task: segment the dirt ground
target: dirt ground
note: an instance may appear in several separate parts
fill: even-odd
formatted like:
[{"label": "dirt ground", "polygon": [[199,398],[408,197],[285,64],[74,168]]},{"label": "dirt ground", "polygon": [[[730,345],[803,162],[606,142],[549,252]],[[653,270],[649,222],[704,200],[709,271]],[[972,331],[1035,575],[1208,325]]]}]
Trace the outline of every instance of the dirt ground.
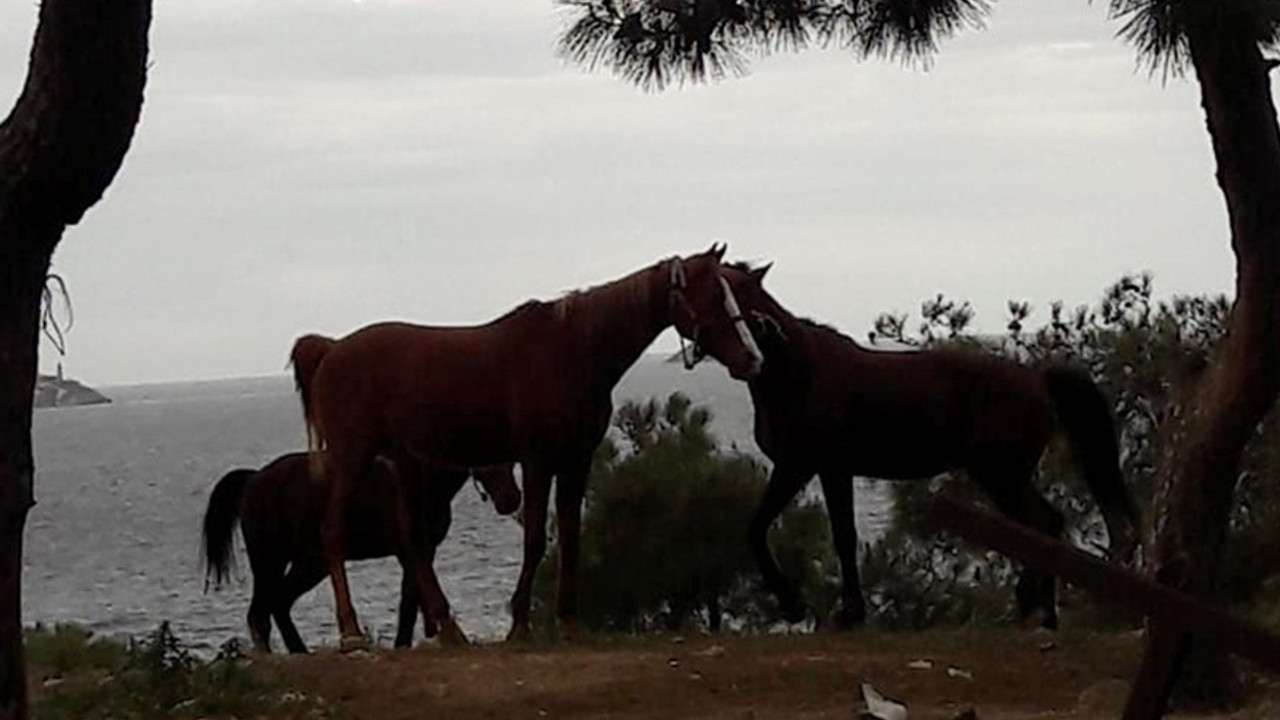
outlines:
[{"label": "dirt ground", "polygon": [[[599,641],[588,644],[520,648],[499,644],[453,649],[424,646],[411,651],[340,654],[330,651],[307,657],[263,657],[254,662],[294,690],[271,718],[441,719],[485,718],[673,720],[688,718],[716,720],[853,720],[862,711],[860,684],[867,681],[883,694],[907,703],[910,720],[948,720],[971,708],[981,720],[1056,718],[1097,720],[1118,718],[1140,655],[1142,639],[1133,633],[1068,637],[1012,630],[884,634],[878,633],[750,638],[728,636]],[[1280,717],[1280,685],[1262,676],[1254,679],[1249,707],[1228,717],[1244,720]]]}]

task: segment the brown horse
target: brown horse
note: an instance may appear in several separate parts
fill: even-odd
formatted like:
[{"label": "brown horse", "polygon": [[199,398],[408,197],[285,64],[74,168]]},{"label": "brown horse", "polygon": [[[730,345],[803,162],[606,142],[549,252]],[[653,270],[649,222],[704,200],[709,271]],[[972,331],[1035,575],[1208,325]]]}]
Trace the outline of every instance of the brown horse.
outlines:
[{"label": "brown horse", "polygon": [[[1137,545],[1137,514],[1121,477],[1114,422],[1107,402],[1087,375],[1061,368],[1041,371],[989,354],[954,349],[901,352],[867,350],[835,330],[794,316],[773,298],[761,285],[768,266],[757,269],[735,264],[723,272],[749,318],[766,359],[761,373],[749,383],[757,443],[774,464],[768,487],[749,527],[750,544],[767,586],[779,600],[784,616],[794,623],[806,614],[798,595],[784,579],[766,543],[769,525],[816,473],[820,479],[844,580],[838,626],[862,624],[866,614],[858,573],[852,485],[853,475],[887,479],[918,479],[963,469],[1009,517],[1056,539],[1064,525],[1062,514],[1037,492],[1031,478],[1057,426],[1065,430],[1082,476],[1099,504],[1111,538],[1112,554],[1128,558]],[[1016,594],[1023,617],[1041,607],[1045,627],[1057,626],[1054,578],[1028,569],[1019,581]]]},{"label": "brown horse", "polygon": [[[724,249],[715,247],[704,253],[662,261],[620,279],[549,302],[530,301],[488,324],[469,327],[433,327],[383,322],[356,331],[329,348],[310,378],[305,371],[317,341],[303,337],[295,346],[295,370],[314,449],[325,446],[333,480],[325,524],[325,544],[343,642],[360,641],[339,552],[345,535],[343,508],[358,488],[358,479],[376,455],[410,455],[448,466],[465,467],[520,462],[524,481],[524,561],[512,602],[513,624],[509,638],[527,636],[531,583],[546,546],[546,516],[553,477],[558,479],[556,502],[560,555],[557,611],[569,635],[575,631],[577,566],[581,506],[593,451],[606,432],[612,411],[611,389],[663,329],[672,326],[744,380],[758,373],[762,359],[720,271]],[[466,641],[450,618],[432,568],[424,563],[418,584],[431,616],[439,621],[443,639]]]},{"label": "brown horse", "polygon": [[[307,452],[282,455],[260,469],[239,469],[229,472],[214,485],[203,522],[203,545],[207,577],[219,585],[229,576],[233,561],[233,531],[239,522],[253,577],[253,591],[247,623],[256,649],[270,651],[271,619],[275,620],[287,649],[295,654],[308,652],[289,614],[294,602],[326,577],[321,528],[329,483],[310,478]],[[363,560],[398,555],[395,515],[399,512],[398,487],[390,461],[373,464],[362,480],[368,493],[355,497],[346,510],[349,529],[343,556],[348,560]],[[451,501],[468,478],[468,471],[426,470],[413,466],[420,482],[409,483],[414,524],[425,522],[430,544],[420,551],[429,558],[446,535],[451,521]],[[501,515],[512,514],[521,500],[510,465],[479,469],[473,472]],[[409,573],[403,573],[395,647],[410,646],[419,604]],[[430,638],[435,627],[428,622],[426,634]],[[415,541],[425,533],[415,531]],[[424,492],[429,498],[415,497]]]}]

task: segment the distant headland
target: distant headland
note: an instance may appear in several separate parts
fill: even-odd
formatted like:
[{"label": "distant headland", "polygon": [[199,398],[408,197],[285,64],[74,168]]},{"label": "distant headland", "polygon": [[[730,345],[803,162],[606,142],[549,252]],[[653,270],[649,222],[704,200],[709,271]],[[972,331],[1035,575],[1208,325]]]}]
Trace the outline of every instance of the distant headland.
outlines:
[{"label": "distant headland", "polygon": [[110,403],[110,399],[99,392],[76,381],[64,378],[59,365],[58,375],[38,375],[34,399],[36,408],[77,406]]}]

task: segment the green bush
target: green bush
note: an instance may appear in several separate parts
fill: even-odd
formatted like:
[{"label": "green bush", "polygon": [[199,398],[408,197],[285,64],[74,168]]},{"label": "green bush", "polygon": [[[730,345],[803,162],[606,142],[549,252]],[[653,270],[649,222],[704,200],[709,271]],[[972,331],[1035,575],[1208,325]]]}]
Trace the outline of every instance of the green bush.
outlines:
[{"label": "green bush", "polygon": [[[723,451],[709,431],[711,413],[677,392],[660,405],[657,401],[624,404],[615,414],[614,431],[598,450],[589,484],[583,518],[579,617],[586,630],[636,632],[676,629],[691,625],[715,631],[725,625],[754,628],[771,621],[771,600],[759,586],[758,573],[747,543],[748,522],[763,494],[768,472],[758,459],[737,451]],[[821,612],[830,609],[836,595],[834,555],[824,512],[819,502],[803,499],[787,511],[773,529],[770,540],[785,573],[811,590],[810,603]],[[542,633],[549,631],[555,594],[554,563],[544,563],[535,586],[536,620]]]},{"label": "green bush", "polygon": [[213,715],[242,715],[265,706],[265,687],[250,671],[237,644],[232,640],[209,662],[200,661],[176,638],[167,622],[140,641],[123,642],[93,638],[88,630],[60,624],[51,631],[39,626],[26,634],[29,664],[46,677],[45,687],[33,707],[33,718],[105,718],[138,720]]},{"label": "green bush", "polygon": [[945,476],[917,482],[895,482],[890,487],[893,500],[890,528],[883,536],[865,546],[860,554],[861,577],[870,620],[876,626],[891,630],[919,630],[931,626],[980,625],[993,624],[1009,615],[1014,579],[1014,565],[1001,555],[965,544],[949,534],[937,534],[927,530],[923,521],[927,504],[946,482],[951,484],[950,492],[977,502],[983,502],[973,488]]}]

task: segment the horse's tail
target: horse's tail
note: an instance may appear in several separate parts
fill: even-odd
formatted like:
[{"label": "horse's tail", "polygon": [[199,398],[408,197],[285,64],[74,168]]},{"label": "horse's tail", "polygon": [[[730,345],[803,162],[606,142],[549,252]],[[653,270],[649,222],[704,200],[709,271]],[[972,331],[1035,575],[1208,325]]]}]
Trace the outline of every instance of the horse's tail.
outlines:
[{"label": "horse's tail", "polygon": [[1043,371],[1046,385],[1070,444],[1078,469],[1098,504],[1110,535],[1112,557],[1124,561],[1129,560],[1140,541],[1139,530],[1140,520],[1139,513],[1124,483],[1121,470],[1116,429],[1110,406],[1098,387],[1085,372],[1063,367],[1054,367]]},{"label": "horse's tail", "polygon": [[221,585],[230,575],[235,563],[232,550],[234,530],[239,520],[239,506],[247,481],[258,471],[247,469],[237,469],[226,474],[216,483],[210,496],[203,522],[203,550],[205,565],[206,589],[211,578],[216,585]]},{"label": "horse's tail", "polygon": [[300,396],[306,426],[311,462],[310,468],[313,477],[318,477],[322,471],[320,451],[326,443],[314,418],[311,386],[314,375],[325,356],[337,341],[332,338],[316,334],[308,334],[297,339],[291,352],[290,363],[293,368],[296,389]]}]

